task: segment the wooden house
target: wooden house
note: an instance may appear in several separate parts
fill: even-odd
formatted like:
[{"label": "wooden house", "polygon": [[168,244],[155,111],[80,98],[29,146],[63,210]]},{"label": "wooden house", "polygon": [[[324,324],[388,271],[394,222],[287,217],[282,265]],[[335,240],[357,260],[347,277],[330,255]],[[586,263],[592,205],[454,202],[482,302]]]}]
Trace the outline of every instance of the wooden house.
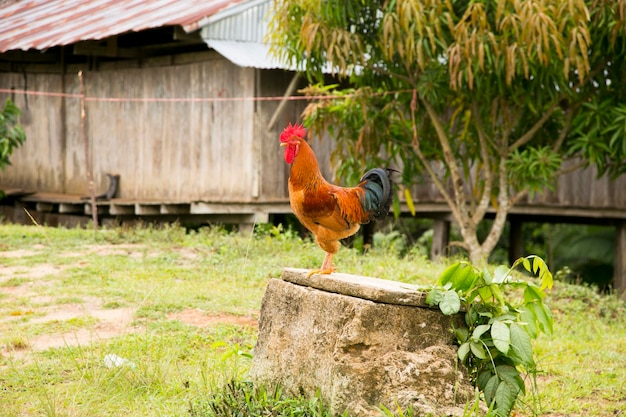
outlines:
[{"label": "wooden house", "polygon": [[[18,200],[37,218],[47,223],[63,222],[86,219],[92,207],[83,197],[89,194],[88,174],[92,174],[97,194],[109,187],[107,172],[121,177],[115,198],[97,203],[101,218],[140,216],[144,218],[184,216],[249,226],[255,222],[267,222],[269,214],[289,212],[287,189],[288,168],[282,157],[278,137],[286,123],[298,121],[306,102],[282,99],[306,83],[267,56],[263,25],[272,1],[213,0],[173,1],[98,0],[86,2],[79,0],[23,0],[0,8],[0,101],[10,96],[23,111],[22,121],[28,140],[11,158],[13,164],[0,174],[0,186],[11,194],[29,193]],[[324,173],[330,174],[328,158],[331,142],[313,144],[322,157]],[[80,118],[83,106],[87,117]],[[20,208],[15,215],[25,216]]]},{"label": "wooden house", "polygon": [[[9,97],[24,111],[21,120],[28,139],[11,157],[12,165],[0,173],[0,188],[8,192],[0,213],[17,221],[30,221],[24,209],[40,223],[69,224],[84,222],[93,211],[88,200],[91,177],[97,194],[109,188],[108,174],[120,175],[119,186],[113,198],[96,203],[100,219],[181,219],[192,216],[196,221],[236,223],[245,228],[290,211],[287,192],[288,169],[278,145],[279,133],[288,122],[298,121],[306,101],[291,99],[305,83],[292,68],[271,58],[263,41],[273,0],[19,0],[0,0],[0,102]],[[523,221],[559,221],[615,225],[617,232],[615,286],[626,290],[626,176],[616,180],[596,179],[594,169],[578,170],[560,178],[556,189],[515,206],[509,217],[514,232]],[[418,215],[436,218],[436,252],[444,248],[451,214],[431,183],[413,187]],[[325,175],[332,178],[330,163],[331,140],[313,142]],[[512,233],[512,248],[519,247],[519,234]]]}]

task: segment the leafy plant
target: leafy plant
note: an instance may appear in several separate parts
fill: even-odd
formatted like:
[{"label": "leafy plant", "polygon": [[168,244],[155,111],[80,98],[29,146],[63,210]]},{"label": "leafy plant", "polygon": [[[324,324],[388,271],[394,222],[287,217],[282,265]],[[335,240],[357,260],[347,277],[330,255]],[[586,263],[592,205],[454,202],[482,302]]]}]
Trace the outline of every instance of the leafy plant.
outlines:
[{"label": "leafy plant", "polygon": [[[438,306],[445,315],[464,313],[464,325],[454,328],[455,336],[459,344],[458,357],[468,368],[473,383],[483,393],[485,401],[496,416],[509,416],[519,396],[526,392],[522,372],[532,376],[533,389],[536,393],[535,377],[537,370],[530,339],[536,339],[540,333],[552,334],[553,322],[550,310],[544,303],[545,289],[552,287],[553,277],[542,258],[534,256],[519,258],[510,268],[499,266],[492,273],[487,268],[479,269],[464,261],[453,264],[443,272],[438,282],[439,286],[428,293],[427,303]],[[539,286],[531,282],[513,278],[513,271],[520,265],[527,271],[538,275],[540,282]]]},{"label": "leafy plant", "polygon": [[21,113],[18,107],[9,99],[6,100],[4,107],[0,113],[0,169],[10,165],[9,158],[15,149],[24,143],[26,138],[23,129],[18,123],[18,119]]},{"label": "leafy plant", "polygon": [[269,390],[263,387],[254,387],[252,383],[248,382],[231,381],[220,391],[211,396],[206,402],[200,403],[194,407],[192,403],[191,416],[196,417],[237,417],[241,416],[312,417],[329,417],[331,413],[318,396],[311,399],[288,397],[279,386],[273,390]]}]

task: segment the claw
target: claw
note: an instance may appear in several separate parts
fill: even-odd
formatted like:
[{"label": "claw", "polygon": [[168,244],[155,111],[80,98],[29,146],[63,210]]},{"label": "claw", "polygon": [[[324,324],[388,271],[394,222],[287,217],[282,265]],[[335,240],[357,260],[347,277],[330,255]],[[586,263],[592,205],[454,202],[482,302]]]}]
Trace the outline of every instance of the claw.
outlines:
[{"label": "claw", "polygon": [[309,272],[306,277],[309,278],[313,275],[317,274],[324,275],[329,275],[333,273],[336,269],[334,267],[330,269],[316,269],[309,271]]},{"label": "claw", "polygon": [[329,253],[326,253],[326,255],[322,265],[320,269],[311,270],[307,275],[307,279],[308,278],[315,274],[327,275],[331,274],[336,271],[336,269],[332,262],[332,260],[333,254]]}]

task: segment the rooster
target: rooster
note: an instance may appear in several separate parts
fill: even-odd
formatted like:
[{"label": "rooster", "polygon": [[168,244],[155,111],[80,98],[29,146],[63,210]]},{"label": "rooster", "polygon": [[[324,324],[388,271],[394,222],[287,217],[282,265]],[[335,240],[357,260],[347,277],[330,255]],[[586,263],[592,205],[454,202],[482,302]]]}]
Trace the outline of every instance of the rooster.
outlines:
[{"label": "rooster", "polygon": [[380,219],[386,216],[393,198],[392,192],[393,186],[388,170],[377,168],[369,170],[361,177],[360,182],[356,187],[346,188],[331,184],[324,179],[319,169],[317,159],[313,151],[305,139],[306,130],[302,125],[289,123],[280,136],[281,147],[285,147],[284,153],[285,161],[291,165],[288,185],[291,208],[298,219],[315,237],[316,242],[326,253],[322,266],[319,270],[313,270],[307,275],[320,274],[330,274],[336,270],[332,261],[333,255],[337,253],[340,247],[339,241],[355,234],[359,229],[361,224],[365,224],[374,219]]}]

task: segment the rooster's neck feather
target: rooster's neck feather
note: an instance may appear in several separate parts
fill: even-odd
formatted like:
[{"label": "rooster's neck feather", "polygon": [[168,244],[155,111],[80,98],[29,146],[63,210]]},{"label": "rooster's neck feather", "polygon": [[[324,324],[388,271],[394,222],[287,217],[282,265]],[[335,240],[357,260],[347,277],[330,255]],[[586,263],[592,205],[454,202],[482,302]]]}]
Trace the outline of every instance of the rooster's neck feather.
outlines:
[{"label": "rooster's neck feather", "polygon": [[290,173],[290,182],[295,189],[310,188],[315,187],[325,182],[325,181],[320,171],[317,159],[312,149],[304,139],[300,144],[299,150],[291,166]]}]

